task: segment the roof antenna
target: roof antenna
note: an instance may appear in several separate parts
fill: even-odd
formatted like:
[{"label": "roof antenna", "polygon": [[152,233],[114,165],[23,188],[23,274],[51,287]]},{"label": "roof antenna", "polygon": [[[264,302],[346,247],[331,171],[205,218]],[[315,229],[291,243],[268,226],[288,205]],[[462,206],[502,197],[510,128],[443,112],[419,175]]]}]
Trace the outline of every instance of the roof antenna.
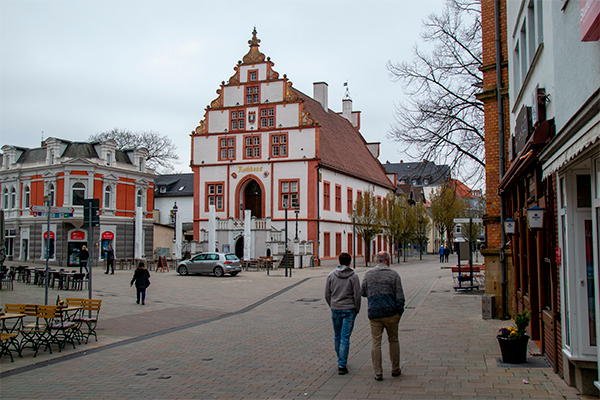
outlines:
[{"label": "roof antenna", "polygon": [[43,144],[44,138],[43,133],[45,132],[41,131],[41,144]]},{"label": "roof antenna", "polygon": [[343,100],[352,100],[349,93],[348,81],[347,81],[343,84],[346,89],[345,94]]}]

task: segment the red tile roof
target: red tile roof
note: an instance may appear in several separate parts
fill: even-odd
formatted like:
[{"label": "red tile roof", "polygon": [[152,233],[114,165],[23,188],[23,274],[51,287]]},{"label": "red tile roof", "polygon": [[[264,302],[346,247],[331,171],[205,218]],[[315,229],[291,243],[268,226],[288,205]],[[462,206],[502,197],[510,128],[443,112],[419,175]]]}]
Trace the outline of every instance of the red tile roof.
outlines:
[{"label": "red tile roof", "polygon": [[321,165],[347,174],[393,190],[393,185],[386,175],[386,171],[380,163],[372,154],[366,146],[366,142],[358,130],[345,118],[331,110],[325,111],[319,102],[296,89],[292,88],[304,101],[304,109],[310,113],[310,117],[320,126],[318,148]]}]

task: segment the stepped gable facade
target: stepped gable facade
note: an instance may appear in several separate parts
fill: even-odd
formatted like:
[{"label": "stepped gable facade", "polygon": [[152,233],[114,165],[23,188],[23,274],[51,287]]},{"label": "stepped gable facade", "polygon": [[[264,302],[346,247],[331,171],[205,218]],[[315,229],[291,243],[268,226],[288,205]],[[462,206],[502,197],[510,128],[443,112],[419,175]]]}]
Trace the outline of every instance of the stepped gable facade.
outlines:
[{"label": "stepped gable facade", "polygon": [[208,226],[210,205],[214,205],[217,219],[217,248],[228,249],[243,257],[243,222],[246,209],[253,218],[250,258],[279,254],[287,214],[291,224],[288,239],[309,244],[317,262],[336,260],[341,251],[355,252],[361,257],[364,246],[359,239],[355,245],[352,230],[352,220],[348,216],[358,196],[368,189],[383,199],[395,185],[377,159],[378,144],[368,144],[359,132],[360,113],[352,110],[352,100],[343,99],[343,112],[337,113],[328,108],[328,84],[323,82],[314,83],[312,97],[296,89],[286,75],[281,76],[273,68],[275,63],[259,51],[259,40],[254,29],[248,52],[234,68],[234,75],[220,85],[216,97],[206,109],[204,116],[191,135],[191,167],[194,174],[194,238],[201,243]]}]

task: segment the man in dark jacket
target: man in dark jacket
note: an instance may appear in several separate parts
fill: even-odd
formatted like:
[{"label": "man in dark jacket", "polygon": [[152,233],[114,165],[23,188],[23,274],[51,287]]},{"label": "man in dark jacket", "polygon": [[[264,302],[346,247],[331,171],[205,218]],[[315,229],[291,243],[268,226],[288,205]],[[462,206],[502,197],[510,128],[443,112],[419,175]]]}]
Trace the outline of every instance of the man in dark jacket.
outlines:
[{"label": "man in dark jacket", "polygon": [[89,253],[87,247],[84,245],[81,250],[79,254],[80,268],[80,272],[81,274],[84,267],[87,274],[88,270],[87,265],[89,257]]},{"label": "man in dark jacket", "polygon": [[390,261],[390,254],[382,251],[377,254],[377,265],[365,274],[361,288],[361,295],[368,298],[368,317],[370,321],[372,338],[371,356],[375,375],[375,380],[379,381],[383,380],[381,343],[384,329],[387,333],[389,345],[389,351],[392,368],[392,377],[401,375],[400,360],[400,350],[398,338],[398,326],[400,318],[404,311],[405,299],[399,274],[389,267]]},{"label": "man in dark jacket", "polygon": [[339,256],[340,266],[329,274],[326,281],[325,298],[331,309],[331,313],[334,331],[335,349],[338,359],[338,373],[341,375],[348,373],[347,365],[347,361],[349,350],[349,341],[353,328],[355,319],[360,310],[361,303],[360,286],[359,278],[350,267],[351,257],[349,253],[341,253]]},{"label": "man in dark jacket", "polygon": [[114,251],[111,245],[109,245],[106,251],[106,257],[107,265],[105,274],[109,274],[109,269],[112,269],[112,274],[114,274]]}]

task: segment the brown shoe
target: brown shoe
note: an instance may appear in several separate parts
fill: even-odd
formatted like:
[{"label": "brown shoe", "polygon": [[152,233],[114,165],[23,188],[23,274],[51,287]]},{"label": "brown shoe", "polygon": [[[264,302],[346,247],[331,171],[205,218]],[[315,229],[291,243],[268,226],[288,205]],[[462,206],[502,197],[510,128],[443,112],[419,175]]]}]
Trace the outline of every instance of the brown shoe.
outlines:
[{"label": "brown shoe", "polygon": [[396,377],[401,375],[401,369],[396,372],[393,372],[391,373],[392,377]]},{"label": "brown shoe", "polygon": [[382,381],[383,379],[383,377],[381,376],[375,375],[374,378],[376,381]]}]

